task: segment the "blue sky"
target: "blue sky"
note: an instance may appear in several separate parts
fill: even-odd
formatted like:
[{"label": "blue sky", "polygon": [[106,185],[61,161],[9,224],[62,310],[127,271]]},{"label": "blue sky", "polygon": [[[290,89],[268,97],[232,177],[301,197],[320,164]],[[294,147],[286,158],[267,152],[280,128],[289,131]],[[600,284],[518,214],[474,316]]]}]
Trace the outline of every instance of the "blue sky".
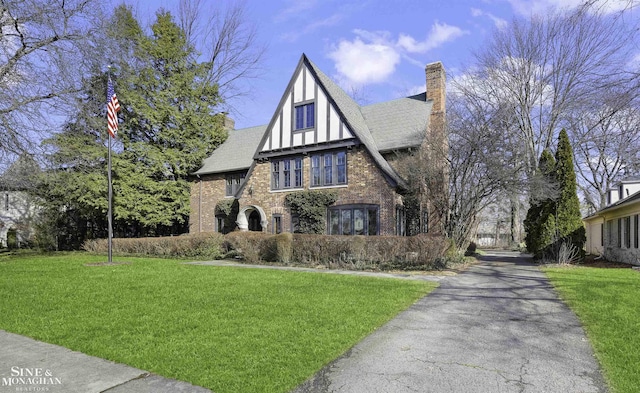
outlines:
[{"label": "blue sky", "polygon": [[[543,12],[549,7],[573,7],[581,0],[298,0],[245,0],[247,19],[257,27],[259,41],[267,46],[261,78],[250,81],[251,96],[231,103],[236,110],[232,113],[238,128],[264,124],[269,122],[300,57],[304,53],[348,92],[353,90],[363,103],[375,103],[424,91],[424,67],[429,62],[442,61],[449,76],[457,75],[465,66],[473,63],[473,52],[480,49],[494,29],[503,27],[515,16],[523,16]],[[160,6],[175,13],[179,0],[124,0],[141,14],[151,18]],[[626,0],[602,0],[609,7],[614,8]],[[225,1],[202,0],[208,7]]]}]

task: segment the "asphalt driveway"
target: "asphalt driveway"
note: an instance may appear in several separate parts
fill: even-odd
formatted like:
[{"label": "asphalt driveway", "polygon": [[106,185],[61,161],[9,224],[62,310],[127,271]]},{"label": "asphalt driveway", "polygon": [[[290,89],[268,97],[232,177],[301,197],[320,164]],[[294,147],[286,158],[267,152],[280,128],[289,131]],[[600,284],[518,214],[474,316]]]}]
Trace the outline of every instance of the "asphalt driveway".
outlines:
[{"label": "asphalt driveway", "polygon": [[606,387],[589,343],[579,322],[571,310],[560,300],[545,276],[529,259],[517,253],[496,252],[483,257],[482,263],[459,275],[442,279],[440,287],[358,344],[342,357],[330,364],[293,392],[399,392],[477,393],[518,392],[607,392]]}]

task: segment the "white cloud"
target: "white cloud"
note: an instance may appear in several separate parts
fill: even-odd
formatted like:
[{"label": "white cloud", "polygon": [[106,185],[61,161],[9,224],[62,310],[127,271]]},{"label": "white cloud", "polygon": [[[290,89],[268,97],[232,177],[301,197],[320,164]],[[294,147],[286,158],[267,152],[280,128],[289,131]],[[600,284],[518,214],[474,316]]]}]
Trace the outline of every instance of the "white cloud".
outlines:
[{"label": "white cloud", "polygon": [[506,20],[496,16],[494,14],[475,8],[471,8],[471,15],[474,17],[486,17],[490,19],[494,24],[496,28],[501,29],[505,28],[509,24]]},{"label": "white cloud", "polygon": [[339,23],[345,16],[339,13],[336,13],[324,19],[322,19],[314,22],[305,28],[305,32],[311,32],[319,28],[333,26]]},{"label": "white cloud", "polygon": [[[400,60],[400,55],[397,50],[384,39],[384,34],[379,34],[360,31],[355,31],[358,36],[353,41],[343,40],[328,54],[328,57],[333,60],[340,79],[347,79],[342,82],[345,82],[356,85],[363,85],[369,83],[378,83],[384,81],[394,72],[396,67]],[[363,37],[368,42],[363,41]]]},{"label": "white cloud", "polygon": [[290,5],[278,13],[274,18],[274,22],[283,22],[299,14],[314,8],[317,4],[317,0],[293,0],[288,2]]},{"label": "white cloud", "polygon": [[425,40],[420,42],[416,41],[413,37],[403,34],[401,34],[398,40],[398,45],[405,50],[411,53],[424,53],[432,49],[436,48],[467,33],[458,27],[436,21]]},{"label": "white cloud", "polygon": [[282,34],[279,38],[284,41],[293,42],[297,41],[298,39],[307,34],[309,34],[320,28],[333,26],[337,24],[344,19],[344,15],[337,13],[328,17],[311,23],[301,30],[298,30]]},{"label": "white cloud", "polygon": [[397,39],[393,39],[392,34],[387,31],[378,31],[354,30],[353,33],[357,36],[352,40],[341,40],[331,48],[328,57],[333,60],[338,74],[338,78],[343,87],[360,86],[370,83],[378,83],[386,81],[393,73],[402,59],[415,63],[406,53],[425,53],[468,33],[460,28],[443,23],[435,22],[427,37],[424,41],[417,41],[414,37],[401,33]]}]

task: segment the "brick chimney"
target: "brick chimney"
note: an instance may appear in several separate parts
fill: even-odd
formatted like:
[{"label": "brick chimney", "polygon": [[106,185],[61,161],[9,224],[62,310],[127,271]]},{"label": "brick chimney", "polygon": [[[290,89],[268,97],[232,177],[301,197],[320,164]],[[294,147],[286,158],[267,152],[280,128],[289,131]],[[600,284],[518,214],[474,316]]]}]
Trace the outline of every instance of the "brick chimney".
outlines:
[{"label": "brick chimney", "polygon": [[228,112],[220,112],[223,117],[223,128],[228,131],[236,129],[235,128],[235,121],[230,117],[229,116]]},{"label": "brick chimney", "polygon": [[441,62],[435,62],[426,65],[426,98],[433,102],[430,121],[430,133],[432,134],[437,132],[444,133],[446,113],[446,77],[444,68]]},{"label": "brick chimney", "polygon": [[425,141],[425,159],[429,162],[430,172],[429,179],[426,185],[426,194],[428,199],[422,209],[427,209],[428,215],[428,225],[430,233],[444,233],[444,224],[448,209],[447,196],[449,178],[448,174],[447,159],[449,145],[446,129],[446,76],[442,62],[435,62],[426,65],[426,99],[432,102],[432,106]]}]

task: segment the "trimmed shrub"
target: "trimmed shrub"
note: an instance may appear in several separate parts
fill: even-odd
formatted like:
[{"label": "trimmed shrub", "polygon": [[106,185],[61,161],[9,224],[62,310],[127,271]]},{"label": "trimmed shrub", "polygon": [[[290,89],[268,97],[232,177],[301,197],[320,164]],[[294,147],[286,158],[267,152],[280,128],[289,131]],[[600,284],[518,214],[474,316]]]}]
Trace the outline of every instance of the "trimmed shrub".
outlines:
[{"label": "trimmed shrub", "polygon": [[[217,259],[223,257],[223,250],[224,236],[218,233],[212,232],[210,233],[204,233],[170,237],[134,238],[117,238],[112,240],[112,249],[113,253],[124,255],[157,256],[155,257],[180,258]],[[107,239],[86,240],[83,245],[83,249],[89,252],[96,253],[108,253],[108,247]]]},{"label": "trimmed shrub", "polygon": [[[447,250],[451,248],[449,243],[444,237],[425,234],[411,237],[387,236],[338,236],[282,233],[274,235],[257,232],[241,232],[237,231],[224,235],[217,233],[205,233],[172,237],[141,238],[135,239],[113,239],[113,252],[117,254],[182,258],[213,259],[227,258],[240,259],[248,263],[277,263],[328,268],[338,268],[354,270],[432,270],[447,267],[452,258],[447,257]],[[85,241],[84,250],[95,253],[107,253],[107,239]]]},{"label": "trimmed shrub", "polygon": [[292,259],[292,246],[293,238],[292,234],[287,232],[282,233],[274,236],[275,248],[275,261],[285,263],[290,263]]},{"label": "trimmed shrub", "polygon": [[231,257],[243,259],[246,263],[259,263],[262,261],[274,261],[273,258],[275,246],[272,239],[273,235],[266,234],[261,232],[244,232],[236,231],[225,235],[224,249],[226,257]]},{"label": "trimmed shrub", "polygon": [[293,234],[293,261],[301,264],[331,268],[342,268],[358,270],[370,269],[377,270],[416,270],[423,269],[430,270],[437,259],[444,256],[444,252],[448,246],[447,242],[441,237],[429,235],[423,235],[411,237],[385,236],[345,236],[311,235]]}]

